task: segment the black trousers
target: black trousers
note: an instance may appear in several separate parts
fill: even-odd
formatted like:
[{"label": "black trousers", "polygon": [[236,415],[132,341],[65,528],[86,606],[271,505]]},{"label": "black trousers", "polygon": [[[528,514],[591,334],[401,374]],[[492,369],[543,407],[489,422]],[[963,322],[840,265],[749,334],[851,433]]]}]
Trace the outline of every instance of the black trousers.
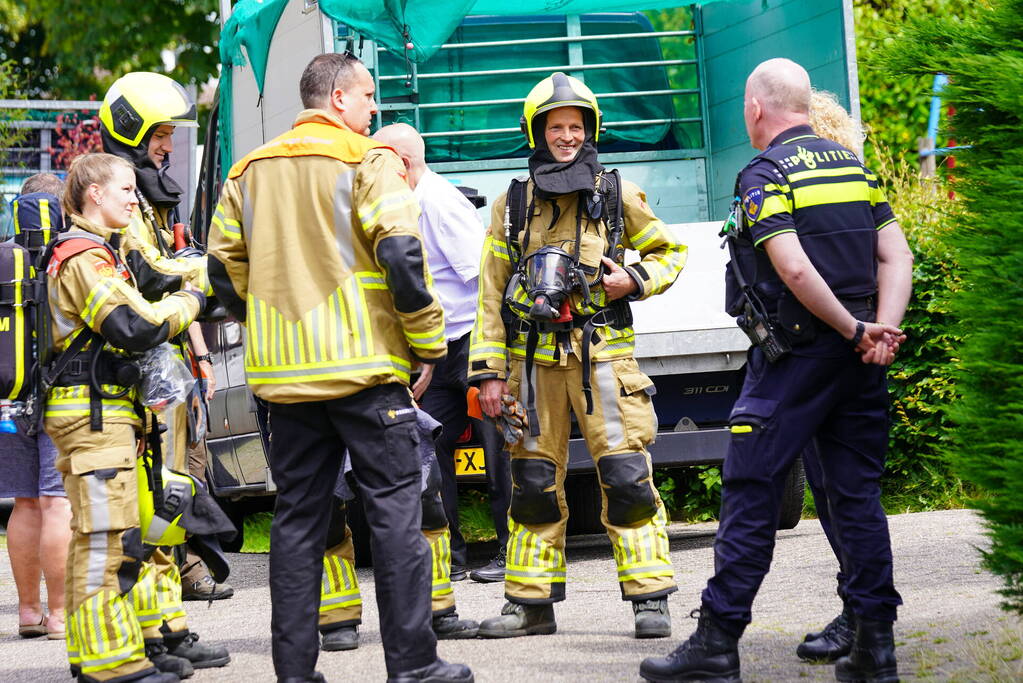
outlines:
[{"label": "black trousers", "polygon": [[467,565],[467,547],[459,528],[458,507],[458,495],[454,459],[455,442],[471,422],[474,432],[483,444],[491,509],[500,547],[506,546],[508,537],[507,516],[511,492],[510,459],[503,449],[503,441],[496,427],[489,421],[468,418],[466,401],[469,340],[469,333],[460,338],[449,342],[447,357],[436,365],[431,382],[420,402],[421,408],[442,424],[443,432],[436,442],[436,451],[441,470],[441,493],[451,533],[451,555],[453,564]]},{"label": "black trousers", "polygon": [[272,653],[278,678],[311,676],[319,654],[318,617],[323,560],[334,489],[341,464],[341,455],[347,446],[371,531],[376,596],[388,675],[428,665],[436,659],[436,641],[431,625],[429,548],[421,532],[421,474],[415,412],[405,385],[387,383],[341,399],[293,404],[268,404],[272,435],[269,464],[278,490],[271,532],[270,566]]}]

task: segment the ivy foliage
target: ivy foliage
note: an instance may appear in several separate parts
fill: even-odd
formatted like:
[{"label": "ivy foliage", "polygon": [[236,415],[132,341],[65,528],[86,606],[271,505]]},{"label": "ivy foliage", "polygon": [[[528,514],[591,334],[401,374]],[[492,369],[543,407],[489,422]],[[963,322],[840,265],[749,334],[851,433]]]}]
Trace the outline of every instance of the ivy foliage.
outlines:
[{"label": "ivy foliage", "polygon": [[943,446],[963,479],[979,485],[987,495],[976,502],[988,522],[992,546],[985,554],[986,566],[1004,578],[1003,606],[1023,614],[1023,448],[1023,323],[1018,309],[1023,296],[1023,185],[1023,84],[1017,75],[1023,71],[1023,0],[992,0],[979,3],[960,21],[910,21],[883,53],[883,63],[896,74],[923,75],[941,71],[951,78],[944,97],[957,111],[952,123],[956,137],[973,148],[959,155],[954,186],[963,200],[963,211],[955,216],[955,227],[943,237],[956,256],[963,283],[953,289],[949,313],[959,321],[958,365],[953,377],[958,391],[945,408],[955,427]]}]

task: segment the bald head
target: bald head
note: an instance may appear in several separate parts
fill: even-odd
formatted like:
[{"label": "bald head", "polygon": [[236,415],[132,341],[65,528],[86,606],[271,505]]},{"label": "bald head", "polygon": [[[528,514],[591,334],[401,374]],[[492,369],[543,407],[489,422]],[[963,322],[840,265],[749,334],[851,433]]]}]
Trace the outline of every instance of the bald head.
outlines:
[{"label": "bald head", "polygon": [[748,132],[754,148],[763,149],[779,133],[794,126],[806,124],[809,110],[811,89],[809,77],[805,69],[797,63],[785,58],[774,58],[761,63],[753,70],[746,82],[744,113]]},{"label": "bald head", "polygon": [[407,158],[414,162],[425,163],[425,145],[423,139],[413,126],[403,123],[395,123],[383,127],[373,134],[374,139],[395,149],[403,158]]}]

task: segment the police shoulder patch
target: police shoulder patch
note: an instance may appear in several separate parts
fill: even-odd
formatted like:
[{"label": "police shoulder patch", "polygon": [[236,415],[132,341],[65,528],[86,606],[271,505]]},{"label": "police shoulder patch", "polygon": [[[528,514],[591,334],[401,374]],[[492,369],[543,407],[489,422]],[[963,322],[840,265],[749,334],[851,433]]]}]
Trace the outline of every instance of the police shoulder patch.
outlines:
[{"label": "police shoulder patch", "polygon": [[756,221],[763,206],[764,194],[762,187],[751,187],[745,193],[742,199],[742,203],[743,209],[748,219],[752,222]]}]

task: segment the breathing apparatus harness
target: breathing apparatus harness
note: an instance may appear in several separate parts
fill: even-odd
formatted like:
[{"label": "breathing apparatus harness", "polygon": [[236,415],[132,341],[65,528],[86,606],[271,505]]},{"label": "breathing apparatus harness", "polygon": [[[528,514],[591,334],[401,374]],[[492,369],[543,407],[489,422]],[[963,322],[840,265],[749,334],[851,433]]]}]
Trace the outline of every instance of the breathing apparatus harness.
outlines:
[{"label": "breathing apparatus harness", "polygon": [[[600,340],[595,329],[608,326],[620,330],[633,324],[628,302],[623,299],[612,301],[592,315],[573,315],[570,305],[570,294],[580,292],[584,303],[592,303],[591,288],[598,284],[605,273],[603,262],[598,264],[593,280],[589,279],[587,268],[580,263],[580,250],[584,213],[590,220],[603,222],[607,227],[605,256],[619,264],[623,263],[625,250],[621,243],[625,228],[621,191],[621,180],[617,169],[596,175],[592,196],[579,193],[573,254],[557,246],[546,245],[523,258],[529,244],[528,220],[534,215],[536,191],[527,203],[528,178],[513,178],[508,190],[504,219],[505,238],[515,270],[506,287],[502,312],[509,338],[516,333],[526,332],[525,380],[527,385],[527,414],[530,436],[539,436],[539,421],[536,411],[532,372],[535,354],[541,333],[553,333],[556,337],[555,355],[571,352],[570,330],[582,328],[582,379],[587,415],[592,414],[593,404],[590,376],[590,346]],[[519,286],[525,291],[531,304],[516,302],[514,294]],[[517,237],[525,229],[524,242],[520,245]],[[554,223],[558,218],[558,207],[554,202]]]}]

